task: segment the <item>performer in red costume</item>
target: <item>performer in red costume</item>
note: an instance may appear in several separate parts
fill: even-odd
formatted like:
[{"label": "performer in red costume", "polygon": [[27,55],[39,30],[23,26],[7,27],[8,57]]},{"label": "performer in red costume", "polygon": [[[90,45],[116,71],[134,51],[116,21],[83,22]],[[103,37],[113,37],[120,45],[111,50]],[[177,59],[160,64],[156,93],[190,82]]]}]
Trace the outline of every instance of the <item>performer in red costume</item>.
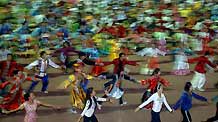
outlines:
[{"label": "performer in red costume", "polygon": [[[24,102],[23,91],[21,84],[25,81],[29,81],[38,80],[40,79],[34,79],[30,77],[25,76],[23,72],[18,70],[16,70],[13,72],[14,76],[11,81],[6,84],[9,85],[11,85],[11,88],[8,95],[4,96],[3,101],[4,102],[0,104],[0,108],[6,110],[12,110],[16,109]],[[6,85],[1,86],[3,87],[6,86]]]},{"label": "performer in red costume", "polygon": [[213,34],[208,30],[210,29],[205,28],[204,30],[206,34],[204,35],[206,36],[202,37],[202,54],[203,54],[207,51],[212,52],[210,53],[214,53],[213,49],[210,47],[209,48],[209,44],[212,40],[212,36]]},{"label": "performer in red costume", "polygon": [[[136,66],[138,65],[136,61],[128,61],[127,59],[127,55],[123,53],[120,53],[119,56],[120,57],[115,59],[111,62],[103,62],[104,66],[110,65],[112,64],[114,65],[114,69],[113,73],[118,75],[118,79],[120,77],[120,73],[122,72],[126,72],[124,70],[125,65],[129,65]],[[124,79],[127,80],[134,82],[138,82],[137,81],[126,74],[124,74]]]},{"label": "performer in red costume", "polygon": [[[98,76],[102,73],[106,71],[104,67],[103,66],[95,65],[94,66],[92,69],[91,74],[94,76]],[[103,62],[102,61],[100,58],[98,60],[97,58],[95,62],[99,64]]]},{"label": "performer in red costume", "polygon": [[207,51],[206,50],[205,54],[199,57],[191,59],[188,59],[189,64],[190,63],[194,63],[197,62],[197,65],[195,67],[195,73],[192,80],[191,80],[193,88],[194,89],[196,89],[200,91],[205,91],[205,89],[203,89],[203,87],[206,81],[206,75],[205,77],[206,71],[205,67],[206,65],[207,64],[212,67],[214,68],[218,68],[217,65],[213,64],[210,60],[209,62],[208,56],[211,54]]},{"label": "performer in red costume", "polygon": [[0,62],[0,79],[5,80],[9,79],[8,78],[13,76],[13,71],[16,70],[21,70],[22,72],[23,68],[21,65],[17,64],[17,63],[16,61],[12,59],[12,54],[8,54],[7,56],[7,60],[5,61]]},{"label": "performer in red costume", "polygon": [[[167,85],[168,87],[170,83],[166,80],[164,78],[160,77],[161,72],[159,68],[156,68],[153,72],[151,77],[147,79],[139,81],[142,85],[144,85],[148,84],[148,86],[142,97],[141,101],[142,103],[147,100],[150,96],[156,92],[156,86],[157,88],[158,84],[162,84],[162,85],[167,87]],[[152,106],[152,104],[149,104],[145,106],[146,109],[150,109]]]},{"label": "performer in red costume", "polygon": [[[139,65],[135,62],[137,61],[128,61],[127,59],[127,55],[123,54],[125,53],[120,53],[119,56],[120,57],[115,59],[111,62],[103,62],[105,66],[108,65],[109,65],[113,64],[114,66],[114,70],[113,74],[118,76],[118,79],[120,79],[120,77],[123,77],[123,79],[136,83],[137,83],[137,80],[124,73],[121,72],[125,72],[124,69],[125,65],[132,65],[134,66]],[[128,103],[124,102],[123,101],[122,96],[119,100],[120,105],[123,106],[123,105]],[[122,89],[122,85],[120,83],[119,88]]]}]

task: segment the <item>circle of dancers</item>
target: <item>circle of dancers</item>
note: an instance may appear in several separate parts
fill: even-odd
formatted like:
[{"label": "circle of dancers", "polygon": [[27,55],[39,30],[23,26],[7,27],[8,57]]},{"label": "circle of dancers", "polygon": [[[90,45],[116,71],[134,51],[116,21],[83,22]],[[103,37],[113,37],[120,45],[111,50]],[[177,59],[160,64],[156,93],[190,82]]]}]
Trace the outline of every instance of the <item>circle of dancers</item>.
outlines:
[{"label": "circle of dancers", "polygon": [[[126,105],[128,102],[123,100],[125,91],[122,87],[122,82],[127,81],[147,86],[141,100],[141,104],[135,109],[135,113],[141,109],[151,109],[151,122],[161,122],[160,114],[163,103],[171,114],[179,108],[180,108],[183,118],[182,122],[191,122],[192,118],[189,110],[192,108],[192,98],[209,103],[208,99],[193,92],[197,90],[201,92],[205,92],[204,86],[206,82],[206,65],[216,69],[218,66],[209,60],[210,53],[205,51],[204,55],[194,58],[187,59],[181,58],[181,61],[174,64],[181,69],[181,74],[176,71],[172,74],[179,75],[186,75],[185,70],[187,71],[187,64],[197,62],[196,63],[193,79],[185,84],[182,94],[178,101],[172,106],[169,105],[163,91],[165,87],[170,87],[171,83],[161,76],[161,71],[158,64],[154,67],[147,70],[151,76],[142,80],[138,80],[128,74],[125,68],[126,65],[138,66],[139,65],[137,61],[129,61],[126,53],[120,53],[118,57],[111,61],[103,62],[105,61],[94,61],[88,58],[86,53],[78,52],[78,59],[67,63],[72,64],[73,72],[68,77],[67,79],[62,82],[56,88],[60,90],[70,88],[70,101],[71,107],[70,111],[76,115],[78,109],[83,111],[77,121],[80,122],[83,117],[83,122],[96,122],[98,121],[94,113],[96,108],[101,109],[103,102],[107,102],[113,103],[114,100],[119,100],[120,107]],[[12,58],[12,54],[7,54],[7,60],[1,63],[1,67],[11,62],[11,68],[5,76],[5,81],[0,84],[1,91],[6,90],[7,86],[11,86],[8,92],[4,94],[3,100],[0,105],[2,114],[8,114],[25,109],[26,113],[24,120],[26,122],[36,122],[37,115],[36,111],[38,107],[42,106],[57,109],[61,109],[61,107],[45,103],[36,99],[34,92],[34,88],[38,83],[42,83],[41,93],[48,94],[48,87],[49,83],[47,71],[48,67],[50,66],[54,68],[59,69],[66,73],[66,66],[60,66],[53,62],[50,56],[43,50],[40,54],[40,58],[34,61],[25,67],[18,64]],[[97,97],[93,87],[88,87],[90,80],[103,80],[108,80],[104,85],[104,95],[101,97]],[[161,50],[149,48],[148,50],[143,49],[135,54],[141,55],[144,50],[143,56],[151,50],[151,52],[157,54]],[[94,70],[93,69],[95,75],[85,73],[84,69],[85,65],[92,65]],[[113,74],[103,68],[108,65],[114,65]],[[31,82],[30,87],[25,90],[22,88],[22,84],[27,81]],[[208,119],[207,122],[211,122],[217,120],[217,112],[216,116]],[[31,71],[34,68],[35,76],[30,76],[26,73]],[[150,59],[153,61],[148,61],[149,65],[157,63],[156,59]],[[217,96],[212,99],[218,103],[218,98]],[[177,65],[183,65],[185,69],[182,67]],[[181,55],[180,51],[177,55]],[[95,70],[100,68],[101,70]]]},{"label": "circle of dancers", "polygon": [[[55,75],[59,76],[59,73],[67,78],[61,80],[59,84],[55,86],[58,94],[68,89],[70,98],[69,103],[70,107],[69,112],[73,114],[80,114],[77,120],[71,120],[78,122],[98,122],[97,116],[95,115],[96,109],[104,109],[104,103],[108,102],[113,105],[117,100],[121,108],[129,104],[128,103],[125,89],[123,83],[129,80],[131,84],[145,87],[141,94],[141,98],[134,100],[139,105],[131,112],[137,112],[144,109],[151,111],[151,122],[161,122],[161,115],[163,104],[172,115],[179,108],[182,118],[181,122],[191,122],[195,120],[191,115],[192,103],[193,98],[208,104],[215,103],[216,111],[215,116],[205,118],[205,122],[214,122],[218,120],[218,94],[210,99],[200,95],[208,92],[207,85],[208,78],[207,72],[213,72],[214,75],[218,69],[216,58],[218,39],[218,12],[217,0],[125,0],[21,0],[0,0],[0,92],[0,116],[6,116],[25,110],[24,122],[37,122],[39,107],[45,107],[50,108],[56,111],[62,110],[62,106],[53,105],[37,99],[38,94],[49,96],[51,83],[49,78],[51,77],[50,66]],[[187,81],[183,81],[184,85],[179,98],[174,104],[167,99],[174,96],[165,95],[165,88],[170,88],[177,83],[169,81],[162,76],[168,74],[181,78],[193,74],[193,77]],[[96,95],[96,89],[89,84],[93,81],[98,81],[93,83],[95,86],[99,86],[98,82],[105,82],[101,87],[104,92],[102,96]],[[139,79],[130,73],[139,73],[143,78]],[[42,83],[41,91],[36,93],[35,88]],[[24,64],[30,60],[26,57],[35,59],[30,64]],[[167,63],[166,69],[162,68],[161,62]],[[29,81],[29,86],[24,88],[22,85]],[[162,72],[169,68],[173,70],[169,72]],[[218,88],[218,81],[214,86],[217,91]],[[113,72],[107,67],[113,66]],[[134,59],[130,59],[130,55],[134,55]],[[131,68],[131,70],[127,68],[128,64]],[[173,66],[168,62],[173,62]],[[16,59],[22,59],[17,62]],[[190,67],[195,64],[194,68]],[[166,61],[170,57],[172,59]]]}]

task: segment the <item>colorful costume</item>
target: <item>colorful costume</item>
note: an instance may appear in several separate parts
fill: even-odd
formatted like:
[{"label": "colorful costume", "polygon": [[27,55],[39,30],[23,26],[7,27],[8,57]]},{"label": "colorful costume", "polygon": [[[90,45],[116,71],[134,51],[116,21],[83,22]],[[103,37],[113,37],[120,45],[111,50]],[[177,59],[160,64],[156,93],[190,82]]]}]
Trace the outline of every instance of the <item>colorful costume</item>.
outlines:
[{"label": "colorful costume", "polygon": [[[164,56],[166,53],[167,52],[164,52],[156,48],[145,48],[141,50],[142,51],[137,52],[137,55],[143,56],[147,55],[145,56],[149,56],[148,63],[149,73],[151,73],[155,68],[159,68],[159,64],[158,55],[159,54]],[[148,67],[144,67],[142,68],[146,68]]]},{"label": "colorful costume", "polygon": [[13,80],[13,84],[11,84],[12,86],[10,90],[10,93],[8,95],[4,96],[3,102],[4,103],[0,104],[0,108],[8,110],[12,110],[16,109],[24,102],[23,91],[21,84],[22,83],[25,81],[32,81],[34,80],[30,77],[26,77],[22,76],[23,77],[14,77]]},{"label": "colorful costume", "polygon": [[[71,106],[74,107],[81,109],[85,108],[84,107],[84,104],[86,96],[85,92],[86,90],[86,88],[88,84],[87,80],[92,78],[93,77],[89,76],[86,78],[82,79],[83,81],[79,81],[78,77],[80,76],[74,75],[70,75],[68,79],[69,80],[66,80],[62,83],[60,84],[59,88],[66,88],[70,86],[71,86],[71,92],[70,90],[71,97],[70,95],[71,99],[70,97],[71,101]],[[81,84],[82,82],[86,82],[86,83],[81,86]]]},{"label": "colorful costume", "polygon": [[[33,62],[27,66],[25,68],[29,70],[36,66],[39,66],[37,67],[39,71],[39,72],[35,74],[35,77],[41,79],[42,81],[43,86],[42,87],[41,91],[43,92],[47,91],[48,85],[48,76],[46,72],[47,72],[48,65],[49,66],[51,66],[55,68],[60,68],[60,66],[56,64],[52,61],[50,60],[52,59],[45,59],[39,58],[39,59]],[[32,91],[39,82],[37,81],[36,81],[32,83],[28,91],[30,91],[28,92]]]},{"label": "colorful costume", "polygon": [[17,69],[18,70],[23,70],[23,67],[20,65],[16,63],[18,62],[11,60],[13,61],[6,61],[0,62],[0,66],[1,70],[0,74],[0,78],[10,77],[13,76],[13,71]]}]

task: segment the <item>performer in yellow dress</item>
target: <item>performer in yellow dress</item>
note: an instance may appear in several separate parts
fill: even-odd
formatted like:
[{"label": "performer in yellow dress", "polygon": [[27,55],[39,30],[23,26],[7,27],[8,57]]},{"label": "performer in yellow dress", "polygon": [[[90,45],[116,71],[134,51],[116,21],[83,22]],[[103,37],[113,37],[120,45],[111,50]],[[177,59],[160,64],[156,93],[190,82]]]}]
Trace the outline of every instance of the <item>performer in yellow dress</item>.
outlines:
[{"label": "performer in yellow dress", "polygon": [[84,108],[84,104],[86,96],[87,85],[88,85],[90,79],[94,78],[93,77],[82,72],[82,68],[80,64],[75,64],[73,65],[75,70],[73,74],[68,77],[68,79],[61,83],[58,88],[61,89],[65,89],[69,87],[71,88],[70,93],[70,98],[72,109],[70,111],[73,113],[78,113],[76,112],[76,108],[78,109],[82,109]]}]

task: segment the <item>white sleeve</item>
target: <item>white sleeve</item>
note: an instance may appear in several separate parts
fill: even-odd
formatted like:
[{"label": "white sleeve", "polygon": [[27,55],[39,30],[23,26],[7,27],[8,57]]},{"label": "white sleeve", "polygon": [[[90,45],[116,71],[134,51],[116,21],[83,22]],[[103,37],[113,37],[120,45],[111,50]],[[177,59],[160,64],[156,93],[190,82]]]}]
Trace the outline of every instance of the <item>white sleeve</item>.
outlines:
[{"label": "white sleeve", "polygon": [[149,54],[149,48],[145,48],[143,49],[135,54],[137,54],[137,55],[141,56],[145,56],[145,55]]},{"label": "white sleeve", "polygon": [[31,63],[27,66],[25,68],[29,70],[38,65],[39,61],[38,63],[38,60],[35,61]]},{"label": "white sleeve", "polygon": [[55,63],[50,59],[48,59],[49,63],[49,65],[53,67],[54,68],[60,68],[60,66]]},{"label": "white sleeve", "polygon": [[163,101],[168,110],[171,112],[172,110],[167,101],[165,95],[163,100],[165,101]]},{"label": "white sleeve", "polygon": [[140,108],[142,108],[151,102],[154,101],[155,96],[154,95],[156,94],[153,94],[148,100],[142,103],[139,107]]},{"label": "white sleeve", "polygon": [[106,98],[96,97],[96,98],[97,101],[101,101],[104,102],[108,100]]},{"label": "white sleeve", "polygon": [[82,111],[81,116],[84,116],[87,111],[90,104],[90,102],[91,101],[87,100],[85,107],[83,110],[83,113]]},{"label": "white sleeve", "polygon": [[167,55],[165,54],[167,53],[156,48],[157,53],[163,56]]}]

